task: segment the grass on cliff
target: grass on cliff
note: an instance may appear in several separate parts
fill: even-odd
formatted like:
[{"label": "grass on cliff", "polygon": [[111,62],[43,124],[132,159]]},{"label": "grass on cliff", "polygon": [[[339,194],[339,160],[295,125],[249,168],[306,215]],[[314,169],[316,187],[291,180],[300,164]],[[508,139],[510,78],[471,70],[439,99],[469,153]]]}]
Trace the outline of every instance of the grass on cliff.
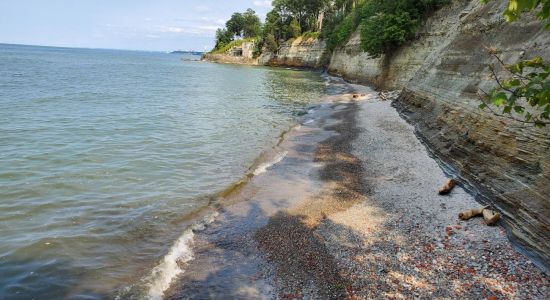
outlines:
[{"label": "grass on cliff", "polygon": [[242,45],[243,43],[248,42],[254,42],[255,40],[255,38],[247,38],[245,39],[241,39],[232,41],[229,43],[218,49],[215,49],[208,53],[211,54],[223,54],[230,50],[230,49],[234,47],[238,47]]},{"label": "grass on cliff", "polygon": [[303,41],[318,39],[320,35],[320,33],[318,32],[307,31],[301,35]]}]

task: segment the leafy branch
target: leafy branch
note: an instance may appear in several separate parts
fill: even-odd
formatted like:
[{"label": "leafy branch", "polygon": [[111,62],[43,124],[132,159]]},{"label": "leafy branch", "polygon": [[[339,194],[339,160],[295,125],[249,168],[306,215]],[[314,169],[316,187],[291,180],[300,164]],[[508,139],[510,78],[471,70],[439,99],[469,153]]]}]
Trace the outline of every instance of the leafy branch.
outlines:
[{"label": "leafy branch", "polygon": [[[527,124],[532,124],[538,127],[543,127],[550,124],[550,66],[545,64],[541,57],[536,57],[532,59],[520,61],[514,64],[508,65],[503,62],[495,49],[489,49],[489,54],[495,58],[504,70],[507,70],[510,75],[509,79],[503,79],[498,76],[493,65],[489,66],[493,76],[498,86],[487,93],[480,88],[482,104],[479,105],[480,109],[489,109],[493,114]],[[502,107],[502,113],[498,113],[492,106],[498,108]],[[531,108],[527,110],[524,104],[528,104]]]},{"label": "leafy branch", "polygon": [[[537,18],[545,22],[545,27],[550,29],[550,0],[509,0],[508,5],[506,9],[503,14],[506,20],[510,22],[517,20],[518,18],[523,12],[535,10],[539,5],[541,8],[537,13]],[[482,3],[486,3],[492,0],[481,0]]]}]

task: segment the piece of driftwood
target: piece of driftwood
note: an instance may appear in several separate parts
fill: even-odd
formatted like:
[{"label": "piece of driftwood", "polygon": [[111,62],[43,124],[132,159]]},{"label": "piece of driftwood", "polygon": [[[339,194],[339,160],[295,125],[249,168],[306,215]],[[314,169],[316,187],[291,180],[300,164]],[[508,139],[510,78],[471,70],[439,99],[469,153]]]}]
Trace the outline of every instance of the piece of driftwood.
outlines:
[{"label": "piece of driftwood", "polygon": [[441,195],[445,195],[450,193],[453,188],[454,188],[456,184],[455,180],[451,179],[450,179],[445,182],[445,183],[439,190],[439,194]]},{"label": "piece of driftwood", "polygon": [[459,213],[459,218],[462,220],[467,220],[473,217],[480,216],[483,214],[483,210],[487,208],[488,207],[484,207],[482,208],[476,208],[467,210]]},{"label": "piece of driftwood", "polygon": [[490,206],[485,206],[487,207],[480,208],[476,208],[463,211],[459,213],[459,218],[462,220],[466,220],[479,216],[483,216],[486,224],[489,225],[493,225],[497,223],[501,216],[500,213],[496,212],[487,208]]},{"label": "piece of driftwood", "polygon": [[486,224],[489,225],[493,225],[497,223],[501,216],[500,213],[487,209],[483,209],[483,211],[482,213]]}]

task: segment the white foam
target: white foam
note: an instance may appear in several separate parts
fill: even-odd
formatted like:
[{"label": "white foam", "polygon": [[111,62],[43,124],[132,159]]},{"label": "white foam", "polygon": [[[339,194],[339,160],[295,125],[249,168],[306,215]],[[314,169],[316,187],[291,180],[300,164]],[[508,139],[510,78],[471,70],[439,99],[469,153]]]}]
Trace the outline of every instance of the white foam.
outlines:
[{"label": "white foam", "polygon": [[173,280],[185,271],[180,266],[192,260],[193,258],[192,243],[193,245],[194,232],[203,230],[206,226],[214,221],[218,213],[214,213],[204,218],[204,220],[187,229],[178,239],[170,249],[168,253],[164,256],[162,261],[154,268],[146,280],[149,288],[147,298],[151,300],[160,300],[164,297],[164,292],[168,289]]},{"label": "white foam", "polygon": [[309,119],[302,124],[306,125],[314,122],[314,119]]},{"label": "white foam", "polygon": [[267,171],[267,169],[278,163],[283,160],[283,158],[289,153],[286,151],[283,152],[278,154],[274,157],[274,159],[268,162],[260,164],[254,171],[253,173],[254,175],[258,175],[263,173]]}]

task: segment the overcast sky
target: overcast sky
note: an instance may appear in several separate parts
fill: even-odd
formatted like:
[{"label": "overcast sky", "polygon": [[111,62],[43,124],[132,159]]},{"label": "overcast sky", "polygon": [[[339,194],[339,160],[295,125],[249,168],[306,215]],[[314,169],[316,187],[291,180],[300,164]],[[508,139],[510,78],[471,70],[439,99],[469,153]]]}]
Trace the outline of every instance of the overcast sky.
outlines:
[{"label": "overcast sky", "polygon": [[271,8],[271,1],[257,0],[203,0],[197,1],[185,0],[14,0],[0,0],[0,43],[96,48],[169,51],[174,50],[208,50],[213,46],[216,29],[222,26],[234,11],[243,11],[249,8],[254,9],[262,20]]}]

